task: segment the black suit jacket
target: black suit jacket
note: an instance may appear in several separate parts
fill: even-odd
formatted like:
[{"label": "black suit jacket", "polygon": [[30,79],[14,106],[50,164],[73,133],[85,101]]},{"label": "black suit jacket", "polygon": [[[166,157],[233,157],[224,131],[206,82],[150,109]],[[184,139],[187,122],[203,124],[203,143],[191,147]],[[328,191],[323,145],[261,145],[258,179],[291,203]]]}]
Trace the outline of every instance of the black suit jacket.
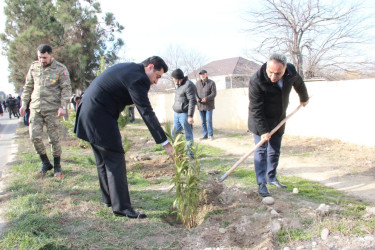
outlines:
[{"label": "black suit jacket", "polygon": [[[289,97],[292,87],[295,89],[299,96],[301,102],[305,102],[309,99],[307,90],[303,80],[296,70],[294,65],[288,63],[286,71],[283,77],[283,86],[281,90],[277,83],[272,83],[268,77],[266,71],[266,63],[250,78],[249,91],[249,100],[250,98],[249,112],[248,127],[251,132],[259,136],[269,132],[279,124],[286,116],[286,112],[289,102]],[[285,129],[285,123],[276,133],[283,136]]]},{"label": "black suit jacket", "polygon": [[123,63],[112,66],[101,74],[93,81],[85,92],[81,101],[77,109],[74,131],[78,137],[91,143],[109,150],[123,153],[124,151],[122,146],[121,137],[117,121],[121,112],[126,106],[134,103],[156,142],[161,143],[167,140],[166,136],[152,108],[148,97],[148,93],[151,84],[142,64],[128,63]]}]

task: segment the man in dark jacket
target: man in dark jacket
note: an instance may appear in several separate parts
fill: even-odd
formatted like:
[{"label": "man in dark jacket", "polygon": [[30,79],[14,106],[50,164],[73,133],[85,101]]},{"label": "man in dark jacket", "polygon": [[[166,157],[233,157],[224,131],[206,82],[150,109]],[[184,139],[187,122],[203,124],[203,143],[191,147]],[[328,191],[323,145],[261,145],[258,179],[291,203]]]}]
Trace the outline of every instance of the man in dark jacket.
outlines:
[{"label": "man in dark jacket", "polygon": [[3,103],[2,103],[4,108],[3,109],[4,113],[8,111],[7,110],[6,100],[4,100]]},{"label": "man in dark jacket", "polygon": [[174,114],[174,119],[172,131],[172,135],[174,138],[176,134],[184,128],[184,133],[186,140],[188,143],[188,154],[192,160],[194,157],[193,153],[191,149],[194,140],[193,133],[193,129],[192,125],[194,122],[193,118],[195,109],[196,101],[196,92],[195,85],[186,77],[181,69],[177,69],[172,72],[173,83],[174,82],[176,86],[175,101],[173,106]]},{"label": "man in dark jacket", "polygon": [[13,116],[18,118],[17,105],[17,101],[10,93],[6,101],[6,106],[7,104],[9,115],[10,120],[11,118],[13,113]]},{"label": "man in dark jacket", "polygon": [[206,70],[201,70],[199,74],[201,79],[201,80],[197,81],[196,85],[197,93],[197,102],[198,109],[200,113],[202,123],[202,127],[203,137],[200,139],[207,139],[208,137],[213,141],[213,132],[212,119],[213,111],[215,108],[215,102],[214,100],[216,96],[216,86],[215,82],[208,78],[208,74]]},{"label": "man in dark jacket", "polygon": [[289,102],[289,95],[293,87],[298,94],[302,105],[307,105],[309,99],[306,87],[302,78],[296,71],[295,67],[289,63],[284,55],[277,54],[273,54],[265,64],[251,77],[249,87],[249,97],[250,98],[248,127],[254,136],[254,140],[256,144],[263,139],[268,140],[254,152],[254,162],[257,180],[259,187],[258,193],[262,196],[268,196],[269,192],[266,185],[267,183],[282,188],[286,188],[286,186],[280,183],[276,177],[276,170],[279,160],[281,143],[285,128],[285,124],[274,134],[270,137],[271,130],[277,126],[286,116],[286,112]]},{"label": "man in dark jacket", "polygon": [[157,84],[158,80],[168,69],[167,64],[159,57],[155,56],[147,59],[140,64],[132,63],[122,63],[112,66],[101,74],[90,84],[77,108],[76,121],[74,131],[77,135],[77,137],[90,142],[95,156],[103,201],[107,207],[111,206],[115,216],[125,216],[131,218],[146,218],[145,214],[134,211],[131,205],[128,188],[124,153],[125,153],[122,145],[121,136],[117,121],[122,110],[128,105],[135,104],[142,118],[145,122],[156,143],[161,144],[164,148],[169,156],[173,158],[173,148],[168,141],[164,132],[151,106],[148,95],[151,84]]},{"label": "man in dark jacket", "polygon": [[3,116],[3,112],[4,114],[3,109],[1,103],[0,106],[0,115]]}]

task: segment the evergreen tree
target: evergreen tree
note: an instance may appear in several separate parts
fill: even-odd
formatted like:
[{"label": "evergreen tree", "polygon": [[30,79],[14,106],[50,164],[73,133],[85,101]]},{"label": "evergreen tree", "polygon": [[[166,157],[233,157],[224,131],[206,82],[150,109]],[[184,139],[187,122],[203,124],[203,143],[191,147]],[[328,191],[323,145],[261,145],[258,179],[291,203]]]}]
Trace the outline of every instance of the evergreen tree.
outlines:
[{"label": "evergreen tree", "polygon": [[5,31],[0,37],[3,51],[8,57],[10,74],[9,81],[15,85],[15,89],[19,91],[24,84],[25,76],[32,62],[36,60],[36,47],[42,43],[50,44],[54,50],[54,58],[66,65],[69,71],[73,89],[85,89],[94,78],[100,67],[101,56],[105,58],[106,65],[111,65],[118,60],[117,53],[125,43],[116,36],[125,28],[115,20],[113,13],[106,13],[101,18],[101,9],[98,0],[5,0],[6,5],[4,11],[6,16]]}]

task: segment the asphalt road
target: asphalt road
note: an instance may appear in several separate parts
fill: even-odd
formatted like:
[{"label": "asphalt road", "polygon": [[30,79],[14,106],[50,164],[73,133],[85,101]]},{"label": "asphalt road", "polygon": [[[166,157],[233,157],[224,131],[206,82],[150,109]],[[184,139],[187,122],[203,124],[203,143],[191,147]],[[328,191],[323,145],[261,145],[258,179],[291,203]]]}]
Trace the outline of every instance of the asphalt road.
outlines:
[{"label": "asphalt road", "polygon": [[8,113],[4,113],[4,115],[0,117],[0,235],[3,230],[6,223],[3,213],[3,207],[1,204],[3,200],[7,198],[7,193],[6,195],[4,184],[3,186],[3,181],[6,177],[7,171],[7,163],[13,160],[14,156],[16,153],[17,148],[15,144],[13,144],[15,132],[19,124],[20,120],[16,118],[9,119]]},{"label": "asphalt road", "polygon": [[9,119],[8,114],[9,113],[3,113],[5,114],[1,117],[0,115],[0,172],[4,168],[6,164],[10,161],[12,156],[11,152],[12,148],[11,149],[12,142],[14,138],[14,135],[20,121],[16,118]]}]

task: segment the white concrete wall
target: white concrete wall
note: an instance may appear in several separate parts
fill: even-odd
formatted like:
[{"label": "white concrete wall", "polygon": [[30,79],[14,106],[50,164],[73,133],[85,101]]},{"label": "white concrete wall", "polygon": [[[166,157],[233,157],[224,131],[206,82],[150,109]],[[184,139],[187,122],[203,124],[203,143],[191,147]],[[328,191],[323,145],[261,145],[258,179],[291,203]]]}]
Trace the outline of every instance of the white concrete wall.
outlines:
[{"label": "white concrete wall", "polygon": [[[306,136],[316,136],[339,139],[343,141],[370,146],[375,146],[375,116],[373,96],[375,92],[375,79],[364,79],[362,80],[353,80],[333,82],[315,82],[307,83],[309,94],[312,97],[309,104],[288,121],[286,133],[290,134]],[[298,97],[294,92],[290,99],[290,107],[298,106]]]},{"label": "white concrete wall", "polygon": [[[375,128],[374,107],[372,96],[375,92],[375,79],[366,79],[362,80],[356,80],[333,82],[308,82],[306,83],[311,99],[309,105],[299,111],[287,122],[286,131],[287,134],[306,136],[315,136],[339,139],[342,141],[371,146],[375,146],[375,132],[372,130]],[[245,131],[247,130],[248,108],[248,88],[237,88],[233,89],[219,90],[215,102],[216,109],[213,114],[213,124],[214,128],[232,129]],[[155,112],[158,117],[160,122],[173,121],[173,112],[172,107],[174,99],[174,94],[155,94],[149,96]],[[287,114],[293,111],[299,104],[299,98],[293,89],[290,98],[290,103]],[[200,117],[197,109],[194,117],[196,126],[200,124]]]}]

